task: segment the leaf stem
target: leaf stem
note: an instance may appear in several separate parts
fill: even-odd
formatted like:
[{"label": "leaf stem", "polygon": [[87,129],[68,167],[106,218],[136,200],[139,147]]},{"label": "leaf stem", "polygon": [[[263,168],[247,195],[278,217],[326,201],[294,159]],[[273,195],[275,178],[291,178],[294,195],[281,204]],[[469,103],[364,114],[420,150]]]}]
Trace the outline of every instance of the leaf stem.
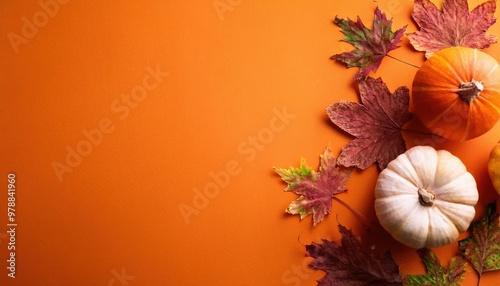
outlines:
[{"label": "leaf stem", "polygon": [[408,65],[418,69],[420,68],[419,66],[415,65],[399,59],[387,54],[386,55],[386,56],[400,62]]},{"label": "leaf stem", "polygon": [[370,221],[367,217],[357,210],[352,207],[344,201],[336,196],[333,196],[333,199],[340,203],[351,211],[356,215],[363,221],[365,225],[374,225],[380,228],[381,228],[381,226],[378,222]]},{"label": "leaf stem", "polygon": [[437,136],[442,137],[436,134],[431,132],[419,131],[410,129],[406,129],[402,128],[401,131],[414,133],[419,134],[435,136]]}]

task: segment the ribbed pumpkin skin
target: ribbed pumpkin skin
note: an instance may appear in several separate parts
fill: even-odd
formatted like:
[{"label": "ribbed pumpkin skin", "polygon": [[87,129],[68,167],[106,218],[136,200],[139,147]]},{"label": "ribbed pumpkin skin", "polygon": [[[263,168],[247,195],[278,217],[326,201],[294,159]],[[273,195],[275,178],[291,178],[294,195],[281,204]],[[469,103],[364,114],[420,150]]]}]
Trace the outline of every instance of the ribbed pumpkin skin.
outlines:
[{"label": "ribbed pumpkin skin", "polygon": [[[453,47],[441,50],[424,62],[415,75],[412,87],[412,93],[413,111],[417,118],[432,132],[450,140],[462,141],[474,138],[483,134],[492,128],[500,117],[500,69],[496,60],[488,54],[474,49],[462,47]],[[473,80],[481,83],[484,88],[469,104],[458,95],[461,84],[473,81]]]},{"label": "ribbed pumpkin skin", "polygon": [[[475,215],[475,209],[479,196],[475,179],[466,169],[466,167],[459,158],[444,150],[436,150],[429,146],[417,146],[408,150],[389,163],[387,167],[380,174],[375,186],[375,211],[380,223],[385,230],[401,243],[414,248],[428,247],[433,248],[442,246],[451,243],[463,232],[467,230]],[[426,190],[434,193],[435,197],[432,205],[423,205],[420,201],[419,190]]]},{"label": "ribbed pumpkin skin", "polygon": [[500,143],[497,143],[491,150],[488,162],[488,172],[492,183],[494,188],[500,196]]}]

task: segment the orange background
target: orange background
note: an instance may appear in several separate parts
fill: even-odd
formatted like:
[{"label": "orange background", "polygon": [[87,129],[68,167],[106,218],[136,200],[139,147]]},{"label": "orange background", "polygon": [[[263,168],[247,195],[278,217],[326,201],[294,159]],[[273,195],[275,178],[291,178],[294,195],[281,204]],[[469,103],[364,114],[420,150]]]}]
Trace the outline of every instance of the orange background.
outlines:
[{"label": "orange background", "polygon": [[[399,245],[384,231],[371,227],[369,233],[355,215],[337,202],[333,202],[332,214],[313,229],[310,215],[301,222],[297,216],[285,215],[284,210],[297,195],[281,192],[285,186],[271,167],[298,167],[301,156],[316,169],[323,149],[328,145],[337,153],[352,138],[334,127],[325,114],[325,107],[341,100],[358,101],[356,84],[351,81],[356,71],[328,59],[331,55],[351,50],[352,46],[338,41],[344,36],[332,22],[335,16],[354,19],[358,14],[370,27],[376,5],[394,20],[393,30],[407,24],[409,33],[417,29],[410,19],[411,1],[391,0],[324,1],[259,1],[237,0],[177,1],[67,1],[41,0],[48,12],[36,1],[0,1],[0,182],[0,279],[2,285],[313,285],[325,274],[308,268],[304,245],[323,238],[339,241],[337,223],[343,224],[361,236],[366,246],[374,246],[382,252],[389,249],[404,274],[425,273],[415,250]],[[497,198],[486,173],[486,161],[490,150],[500,137],[499,124],[482,137],[463,143],[425,141],[437,148],[446,148],[461,158],[477,181],[480,193],[477,217],[481,216],[487,203]],[[373,220],[373,190],[378,170],[373,166],[362,172],[355,172],[347,184],[349,191],[337,196]],[[16,279],[7,278],[7,173],[16,173]],[[375,77],[381,76],[392,91],[402,85],[410,86],[415,69],[386,57]],[[413,50],[404,37],[401,47],[390,55],[417,65],[423,63],[423,54]],[[435,250],[444,265],[457,253],[457,242]],[[408,147],[424,142],[428,137],[405,132]],[[493,285],[500,277],[500,273],[485,273],[480,285]],[[500,61],[500,44],[484,50]],[[470,267],[466,284],[475,285],[477,278]],[[79,149],[85,155],[78,158],[67,154]],[[497,23],[488,32],[500,36]],[[53,167],[66,165],[59,175]],[[470,1],[471,8],[481,2]],[[86,137],[92,134],[95,145]],[[289,114],[283,120],[278,114]]]}]

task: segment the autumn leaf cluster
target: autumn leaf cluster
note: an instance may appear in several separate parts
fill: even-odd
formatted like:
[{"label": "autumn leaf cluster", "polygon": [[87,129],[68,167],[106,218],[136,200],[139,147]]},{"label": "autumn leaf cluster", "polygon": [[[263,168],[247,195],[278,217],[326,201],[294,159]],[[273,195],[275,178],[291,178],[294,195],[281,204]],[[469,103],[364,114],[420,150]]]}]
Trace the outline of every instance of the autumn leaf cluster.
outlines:
[{"label": "autumn leaf cluster", "polygon": [[[341,149],[337,159],[328,146],[321,156],[319,170],[315,170],[302,159],[298,168],[273,168],[287,185],[284,190],[299,195],[285,210],[288,214],[299,215],[301,220],[311,214],[314,227],[332,212],[332,201],[347,190],[346,185],[354,169],[364,170],[373,164],[377,164],[379,170],[383,170],[388,163],[407,150],[402,133],[403,126],[412,119],[413,115],[409,110],[410,95],[408,87],[402,86],[391,92],[382,79],[369,77],[371,73],[376,73],[381,64],[391,51],[397,49],[408,26],[401,27],[393,31],[392,22],[381,10],[376,8],[372,28],[368,28],[358,16],[357,21],[335,17],[334,22],[341,30],[345,37],[341,40],[352,45],[355,50],[334,55],[331,59],[344,63],[347,68],[359,68],[354,78],[358,81],[360,102],[350,102],[342,100],[327,107],[326,114],[336,126],[354,138]],[[484,217],[470,225],[468,238],[459,241],[457,254],[446,267],[442,265],[435,253],[429,248],[417,249],[418,254],[427,271],[427,274],[401,274],[396,262],[389,251],[381,255],[372,249],[366,249],[359,238],[343,225],[338,225],[341,236],[340,243],[324,240],[306,246],[306,255],[313,258],[311,267],[325,272],[326,276],[317,282],[319,286],[334,285],[459,285],[466,274],[466,268],[469,264],[481,278],[484,272],[500,270],[500,229],[496,201],[487,206]],[[440,9],[429,0],[414,0],[412,18],[419,30],[405,34],[414,50],[425,53],[426,58],[444,48],[458,46],[483,49],[497,42],[497,36],[487,34],[487,30],[495,23],[496,0],[489,0],[470,10],[467,0],[444,0]]]},{"label": "autumn leaf cluster", "polygon": [[310,263],[313,268],[326,272],[326,276],[317,282],[319,286],[339,285],[409,285],[414,286],[429,285],[456,286],[460,285],[467,272],[466,267],[469,262],[480,278],[485,272],[500,270],[500,227],[495,202],[489,204],[484,217],[470,225],[470,237],[459,241],[459,254],[451,259],[447,267],[443,266],[437,256],[431,249],[423,248],[416,250],[426,269],[427,274],[404,274],[400,273],[399,267],[388,250],[382,256],[375,250],[365,248],[359,238],[354,235],[352,231],[341,225],[338,226],[341,237],[340,243],[324,240],[320,243],[313,243],[306,246],[306,255],[315,259]]}]

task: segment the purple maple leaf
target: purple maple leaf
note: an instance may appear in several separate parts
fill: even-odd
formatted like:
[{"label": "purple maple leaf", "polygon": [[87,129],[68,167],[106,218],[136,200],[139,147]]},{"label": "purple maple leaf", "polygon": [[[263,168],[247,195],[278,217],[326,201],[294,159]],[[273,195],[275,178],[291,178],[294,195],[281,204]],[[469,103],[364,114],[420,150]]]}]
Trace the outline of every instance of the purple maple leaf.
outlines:
[{"label": "purple maple leaf", "polygon": [[368,77],[359,81],[361,104],[344,101],[330,105],[326,111],[333,123],[356,138],[343,147],[338,160],[340,164],[347,167],[354,166],[363,170],[377,161],[380,169],[384,169],[390,161],[406,151],[406,145],[401,132],[401,127],[412,118],[413,114],[408,111],[409,105],[409,88],[400,86],[392,95],[383,80]]},{"label": "purple maple leaf", "polygon": [[345,184],[351,176],[352,169],[340,169],[336,164],[336,158],[334,157],[330,148],[326,148],[321,158],[319,173],[313,170],[302,161],[300,168],[281,169],[277,168],[275,170],[288,185],[285,191],[291,191],[300,196],[287,207],[286,212],[292,214],[299,214],[301,219],[312,213],[313,225],[315,225],[323,220],[325,216],[330,213],[332,206],[332,199],[335,195],[346,191]]},{"label": "purple maple leaf", "polygon": [[326,271],[326,276],[318,281],[318,286],[331,286],[336,285],[340,286],[373,285],[402,285],[403,280],[399,272],[399,268],[389,252],[380,255],[374,251],[366,251],[358,238],[352,232],[341,225],[338,226],[341,237],[341,245],[327,240],[323,239],[321,244],[313,243],[306,246],[306,255],[315,258],[310,265],[316,269]]},{"label": "purple maple leaf", "polygon": [[496,9],[496,0],[490,0],[476,7],[470,13],[467,0],[444,0],[442,6],[442,10],[439,10],[433,3],[428,0],[415,0],[412,15],[420,30],[407,35],[410,42],[417,51],[425,51],[428,59],[433,53],[445,48],[450,47],[459,46],[480,49],[486,48],[497,42],[497,37],[492,35],[486,35],[487,29],[495,23],[496,19],[494,14]]}]

